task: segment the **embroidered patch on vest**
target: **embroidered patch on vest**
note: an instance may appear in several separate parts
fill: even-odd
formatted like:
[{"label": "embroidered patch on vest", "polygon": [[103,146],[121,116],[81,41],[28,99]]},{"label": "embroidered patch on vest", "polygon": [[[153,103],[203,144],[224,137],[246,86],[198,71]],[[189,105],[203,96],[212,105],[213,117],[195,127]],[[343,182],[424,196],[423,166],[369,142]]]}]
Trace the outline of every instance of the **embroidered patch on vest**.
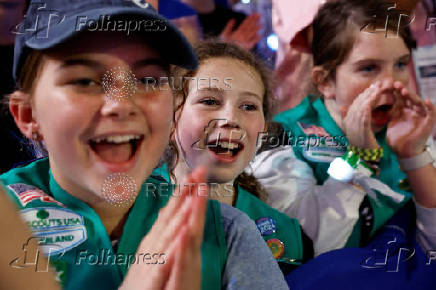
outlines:
[{"label": "embroidered patch on vest", "polygon": [[33,201],[38,199],[43,202],[52,203],[54,203],[60,206],[64,207],[66,206],[57,201],[52,197],[47,194],[40,189],[34,186],[26,184],[20,183],[16,183],[18,184],[12,184],[7,186],[18,198],[22,206],[24,207],[29,203]]},{"label": "embroidered patch on vest", "polygon": [[52,255],[61,254],[81,244],[87,239],[87,235],[83,217],[68,209],[44,207],[39,207],[37,208],[26,209],[19,211],[22,217],[31,229],[35,237],[40,237],[40,245],[45,255]]},{"label": "embroidered patch on vest", "polygon": [[257,220],[256,221],[256,225],[262,236],[271,235],[275,233],[276,231],[276,223],[274,219],[267,217],[263,217]]}]

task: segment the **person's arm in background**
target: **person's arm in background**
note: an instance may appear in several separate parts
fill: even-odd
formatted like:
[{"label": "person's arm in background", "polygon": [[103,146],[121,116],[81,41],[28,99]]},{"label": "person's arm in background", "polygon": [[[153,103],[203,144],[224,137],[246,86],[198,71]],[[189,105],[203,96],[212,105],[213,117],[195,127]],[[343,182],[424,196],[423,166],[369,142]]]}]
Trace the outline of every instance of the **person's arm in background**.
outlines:
[{"label": "person's arm in background", "polygon": [[181,0],[181,2],[182,2],[189,5],[197,11],[197,13],[201,14],[205,14],[210,13],[215,10],[215,1],[213,0]]},{"label": "person's arm in background", "polygon": [[247,16],[242,13],[236,12],[226,6],[219,5],[213,0],[182,0],[184,3],[189,5],[197,11],[201,24],[202,24],[203,34],[205,38],[212,37],[219,37],[222,41],[235,43],[248,50],[250,50],[257,44],[260,39],[259,32],[261,28],[260,19],[260,15],[254,14]]},{"label": "person's arm in background", "polygon": [[[42,254],[42,250],[38,252],[38,239],[32,239],[32,234],[22,220],[12,202],[10,201],[1,184],[0,185],[0,238],[1,242],[0,269],[0,289],[39,289],[43,290],[60,289],[60,286],[56,283],[54,273],[48,265],[48,261]],[[24,262],[24,256],[31,260]],[[41,267],[38,272],[36,267]]]}]

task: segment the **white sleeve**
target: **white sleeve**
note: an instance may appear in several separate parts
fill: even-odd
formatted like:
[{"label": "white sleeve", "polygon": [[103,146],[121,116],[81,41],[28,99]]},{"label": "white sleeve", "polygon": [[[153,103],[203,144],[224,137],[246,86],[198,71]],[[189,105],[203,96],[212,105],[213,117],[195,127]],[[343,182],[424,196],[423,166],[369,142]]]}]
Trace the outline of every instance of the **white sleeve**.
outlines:
[{"label": "white sleeve", "polygon": [[281,146],[258,154],[247,169],[247,173],[252,173],[264,187],[268,193],[269,197],[268,203],[273,207],[285,213],[290,217],[298,219],[304,231],[313,240],[315,255],[335,249],[342,248],[350,236],[359,217],[359,207],[366,193],[351,184],[340,182],[330,178],[322,185],[318,186],[312,170],[306,163],[296,158],[293,151],[292,146]]},{"label": "white sleeve", "polygon": [[[414,200],[416,209],[416,226],[417,224],[416,238],[417,242],[426,250],[432,250],[436,249],[436,208],[428,208],[424,207]],[[436,145],[434,144],[434,140],[430,137],[428,140],[427,144],[430,148],[430,153],[435,161],[432,165],[436,167]]]}]

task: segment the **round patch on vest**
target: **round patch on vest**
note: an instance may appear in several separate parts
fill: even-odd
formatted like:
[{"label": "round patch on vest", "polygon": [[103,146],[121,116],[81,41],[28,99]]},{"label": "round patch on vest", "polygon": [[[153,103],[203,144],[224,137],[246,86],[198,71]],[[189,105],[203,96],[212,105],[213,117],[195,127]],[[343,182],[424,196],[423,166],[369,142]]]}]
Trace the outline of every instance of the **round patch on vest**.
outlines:
[{"label": "round patch on vest", "polygon": [[275,259],[278,259],[283,256],[285,249],[283,242],[278,239],[271,239],[267,241],[266,242],[272,253]]},{"label": "round patch on vest", "polygon": [[267,217],[261,217],[263,218],[259,218],[256,222],[257,227],[260,232],[262,236],[271,235],[275,233],[276,231],[276,223],[274,219]]},{"label": "round patch on vest", "polygon": [[401,180],[400,181],[398,185],[401,190],[406,191],[411,191],[411,187],[409,182],[407,178],[405,178]]}]

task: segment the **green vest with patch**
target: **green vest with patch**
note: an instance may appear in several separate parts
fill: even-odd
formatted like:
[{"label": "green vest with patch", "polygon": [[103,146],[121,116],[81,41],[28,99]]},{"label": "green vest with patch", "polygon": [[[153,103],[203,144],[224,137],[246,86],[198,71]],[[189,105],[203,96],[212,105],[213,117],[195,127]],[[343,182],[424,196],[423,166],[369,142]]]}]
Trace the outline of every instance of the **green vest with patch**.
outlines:
[{"label": "green vest with patch", "polygon": [[[94,210],[85,203],[64,191],[57,183],[51,173],[48,159],[41,159],[21,168],[14,169],[0,176],[0,180],[19,209],[21,215],[34,234],[39,240],[40,245],[46,255],[50,252],[50,264],[55,268],[58,278],[64,289],[117,289],[120,285],[129,268],[130,264],[136,263],[159,264],[165,263],[165,253],[136,253],[138,245],[142,239],[149,231],[157,217],[159,209],[165,206],[172,192],[166,181],[159,177],[150,176],[142,187],[130,212],[123,229],[116,253],[113,249],[111,241],[101,220]],[[221,289],[222,274],[227,258],[227,249],[221,217],[221,211],[219,203],[211,200],[208,205],[202,248],[202,289]],[[144,286],[147,282],[147,277],[144,277]]]},{"label": "green vest with patch", "polygon": [[[301,228],[297,219],[291,218],[285,214],[271,207],[239,186],[238,185],[236,203],[234,207],[240,210],[246,214],[256,223],[258,229],[272,251],[277,261],[294,265],[300,265],[303,259],[303,245]],[[153,174],[162,176],[165,180],[170,181],[167,165],[166,164],[154,170]]]},{"label": "green vest with patch", "polygon": [[[345,135],[330,115],[321,99],[317,99],[311,102],[310,97],[306,97],[297,107],[280,113],[274,117],[274,121],[281,123],[287,135],[289,145],[293,145],[293,149],[297,158],[304,161],[311,166],[319,185],[322,185],[329,175],[327,173],[330,163],[335,158],[341,156],[345,153],[349,143]],[[369,199],[374,215],[374,222],[371,231],[371,236],[400,208],[412,197],[410,189],[406,185],[406,174],[400,170],[398,161],[392,150],[388,145],[385,136],[386,130],[375,135],[379,144],[383,149],[384,155],[380,162],[380,174],[377,178],[388,186],[393,190],[406,196],[400,204],[393,200],[374,190],[377,194],[378,204],[370,196]],[[355,227],[353,232],[347,243],[347,246],[359,247],[360,239],[360,219]],[[318,137],[326,134],[328,137]]]}]

